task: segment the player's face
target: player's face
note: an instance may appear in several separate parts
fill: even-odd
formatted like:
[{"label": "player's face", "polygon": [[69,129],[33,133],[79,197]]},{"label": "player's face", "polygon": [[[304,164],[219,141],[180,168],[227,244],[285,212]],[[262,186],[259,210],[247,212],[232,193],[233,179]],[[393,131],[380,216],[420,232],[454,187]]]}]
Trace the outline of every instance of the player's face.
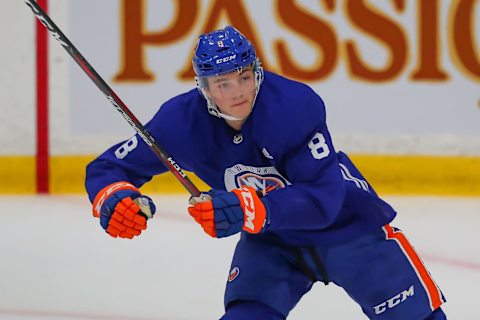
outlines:
[{"label": "player's face", "polygon": [[208,84],[206,91],[209,97],[217,105],[221,112],[238,118],[243,118],[248,116],[252,109],[255,96],[255,82],[253,70],[249,68],[241,72],[236,71],[207,78]]}]

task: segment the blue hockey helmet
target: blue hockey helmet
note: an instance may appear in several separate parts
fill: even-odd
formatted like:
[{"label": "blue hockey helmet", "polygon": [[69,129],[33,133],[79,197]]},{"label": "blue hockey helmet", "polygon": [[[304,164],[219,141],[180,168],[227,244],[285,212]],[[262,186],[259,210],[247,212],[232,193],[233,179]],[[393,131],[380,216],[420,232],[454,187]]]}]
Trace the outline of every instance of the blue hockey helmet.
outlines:
[{"label": "blue hockey helmet", "polygon": [[235,28],[231,26],[226,26],[225,28],[208,33],[200,35],[194,53],[192,61],[193,66],[196,76],[196,83],[199,90],[208,102],[208,111],[213,115],[223,118],[233,120],[239,120],[235,118],[221,113],[213,101],[209,99],[204,90],[207,86],[206,78],[235,71],[241,72],[248,68],[252,68],[255,76],[255,89],[257,95],[264,76],[262,67],[260,61],[257,57],[254,47],[250,41],[240,32]]},{"label": "blue hockey helmet", "polygon": [[231,26],[227,26],[223,29],[217,30],[207,34],[200,35],[194,54],[193,61],[193,66],[197,77],[205,77],[234,71],[248,66],[256,61],[256,55],[254,47],[248,39],[236,29]]}]

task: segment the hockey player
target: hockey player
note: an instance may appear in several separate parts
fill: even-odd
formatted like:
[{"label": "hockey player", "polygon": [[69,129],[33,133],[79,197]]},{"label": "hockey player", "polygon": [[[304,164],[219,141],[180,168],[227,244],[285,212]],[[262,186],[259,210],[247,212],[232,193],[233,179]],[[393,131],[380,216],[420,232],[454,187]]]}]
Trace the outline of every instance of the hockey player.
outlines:
[{"label": "hockey player", "polygon": [[[326,115],[323,100],[306,85],[263,70],[251,43],[236,28],[228,27],[200,36],[193,57],[197,88],[179,95],[164,103],[146,127],[149,132],[184,169],[194,172],[212,188],[206,196],[190,199],[189,213],[209,236],[219,238],[241,233],[232,261],[224,298],[225,313],[221,319],[284,319],[315,282],[334,283],[344,289],[370,319],[423,320],[447,319],[441,308],[444,297],[402,231],[390,225],[396,214],[391,206],[378,197],[373,188],[344,153],[335,151],[326,123]],[[168,171],[138,135],[112,147],[87,166],[86,188],[93,205],[93,215],[100,218],[100,225],[113,237],[132,238],[147,228],[146,220],[156,212],[153,202],[138,189],[152,177]]]}]

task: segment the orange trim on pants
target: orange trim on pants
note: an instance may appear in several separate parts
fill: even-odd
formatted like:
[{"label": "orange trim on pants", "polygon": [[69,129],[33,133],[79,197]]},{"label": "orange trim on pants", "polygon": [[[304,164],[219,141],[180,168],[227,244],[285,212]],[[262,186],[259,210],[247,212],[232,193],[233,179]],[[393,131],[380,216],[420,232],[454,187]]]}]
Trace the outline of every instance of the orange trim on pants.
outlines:
[{"label": "orange trim on pants", "polygon": [[443,302],[441,293],[428,271],[414,249],[405,236],[402,231],[396,231],[388,224],[384,226],[384,230],[386,231],[388,240],[393,240],[398,241],[397,242],[412,264],[412,266],[419,277],[425,288],[430,301],[431,306],[433,310],[437,309]]}]

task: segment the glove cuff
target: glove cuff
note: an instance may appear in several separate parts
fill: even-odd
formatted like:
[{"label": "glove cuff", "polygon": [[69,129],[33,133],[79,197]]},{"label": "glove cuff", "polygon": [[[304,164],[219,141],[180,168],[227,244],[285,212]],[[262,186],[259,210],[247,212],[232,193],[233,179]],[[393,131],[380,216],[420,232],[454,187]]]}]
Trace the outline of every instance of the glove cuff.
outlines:
[{"label": "glove cuff", "polygon": [[267,213],[267,209],[255,190],[250,187],[245,187],[241,189],[235,189],[231,191],[238,197],[240,204],[242,210],[244,214],[244,224],[242,229],[250,233],[258,233],[262,232],[266,224],[268,214]]},{"label": "glove cuff", "polygon": [[92,212],[94,217],[100,218],[101,213],[101,209],[106,199],[115,192],[121,190],[131,190],[140,193],[140,191],[135,186],[128,182],[124,181],[119,181],[121,182],[116,182],[109,185],[105,187],[97,193],[93,202]]}]

